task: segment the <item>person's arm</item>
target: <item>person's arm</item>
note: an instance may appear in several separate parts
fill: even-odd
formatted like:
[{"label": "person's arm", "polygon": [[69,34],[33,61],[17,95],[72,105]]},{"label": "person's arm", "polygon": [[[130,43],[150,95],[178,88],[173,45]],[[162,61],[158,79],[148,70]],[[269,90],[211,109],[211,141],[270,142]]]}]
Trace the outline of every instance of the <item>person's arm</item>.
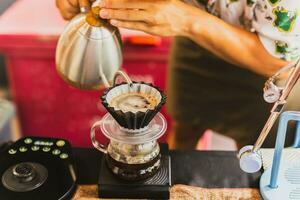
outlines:
[{"label": "person's arm", "polygon": [[280,68],[289,63],[269,54],[260,41],[256,34],[231,25],[216,17],[202,10],[184,3],[178,0],[103,0],[100,5],[102,9],[99,14],[104,18],[111,19],[110,22],[115,26],[144,31],[148,33],[163,36],[185,36],[190,38],[206,49],[223,59],[240,67],[246,68],[259,74],[269,76],[273,74]]},{"label": "person's arm", "polygon": [[[259,39],[258,35],[237,27],[233,26],[214,16],[203,12],[196,12],[187,20],[190,28],[184,34],[196,42],[200,45],[226,61],[241,67],[247,68],[252,71],[265,76],[271,76],[282,67],[288,64],[288,62],[273,56],[269,54]],[[205,20],[196,20],[198,19],[205,18]]]}]

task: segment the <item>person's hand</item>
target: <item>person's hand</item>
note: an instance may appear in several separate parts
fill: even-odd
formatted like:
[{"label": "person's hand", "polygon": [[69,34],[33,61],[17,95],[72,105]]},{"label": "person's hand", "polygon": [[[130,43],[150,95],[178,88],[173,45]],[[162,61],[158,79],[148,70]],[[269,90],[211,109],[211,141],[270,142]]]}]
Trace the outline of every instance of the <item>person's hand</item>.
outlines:
[{"label": "person's hand", "polygon": [[78,0],[56,0],[56,5],[58,9],[59,9],[62,16],[65,20],[69,20],[73,18],[74,16],[80,12],[80,10]]},{"label": "person's hand", "polygon": [[111,24],[115,26],[120,27],[131,29],[140,30],[152,34],[163,36],[177,36],[179,35],[183,36],[188,30],[189,17],[194,10],[192,6],[187,5],[179,0],[102,0],[100,4],[101,9],[100,12],[100,17],[107,19],[109,19]]},{"label": "person's hand", "polygon": [[94,2],[96,0],[56,0],[56,5],[58,9],[59,9],[62,16],[65,20],[69,20],[73,18],[74,16],[80,12],[80,8],[89,9],[91,4],[90,3],[90,2]]}]

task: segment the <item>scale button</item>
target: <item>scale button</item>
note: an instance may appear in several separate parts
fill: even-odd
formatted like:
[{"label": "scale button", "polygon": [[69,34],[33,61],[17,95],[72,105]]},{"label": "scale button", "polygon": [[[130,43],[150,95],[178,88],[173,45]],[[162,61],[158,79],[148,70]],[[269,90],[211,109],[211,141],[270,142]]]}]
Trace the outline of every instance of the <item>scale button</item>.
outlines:
[{"label": "scale button", "polygon": [[16,154],[17,152],[17,150],[13,149],[9,149],[8,153],[12,155],[12,154]]},{"label": "scale button", "polygon": [[31,138],[27,138],[23,141],[27,144],[31,144],[32,143],[32,139]]},{"label": "scale button", "polygon": [[52,152],[53,155],[59,155],[60,154],[60,150],[58,149],[54,149]]},{"label": "scale button", "polygon": [[61,147],[65,145],[65,141],[61,140],[60,140],[56,142],[56,145],[59,147]]},{"label": "scale button", "polygon": [[19,149],[20,152],[26,152],[27,150],[27,148],[23,146],[22,145]]},{"label": "scale button", "polygon": [[33,151],[37,151],[41,148],[38,146],[32,146],[31,149]]},{"label": "scale button", "polygon": [[68,158],[68,154],[64,153],[63,152],[60,156],[61,159],[65,159]]},{"label": "scale button", "polygon": [[48,152],[52,149],[49,147],[43,147],[42,151],[43,150],[44,152]]}]

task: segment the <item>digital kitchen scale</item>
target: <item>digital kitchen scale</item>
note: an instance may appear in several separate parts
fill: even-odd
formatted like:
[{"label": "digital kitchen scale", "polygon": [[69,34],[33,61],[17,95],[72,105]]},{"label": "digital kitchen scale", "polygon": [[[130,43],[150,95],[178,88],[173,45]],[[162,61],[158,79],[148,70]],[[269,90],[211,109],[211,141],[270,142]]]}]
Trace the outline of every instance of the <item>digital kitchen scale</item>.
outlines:
[{"label": "digital kitchen scale", "polygon": [[160,144],[162,158],[161,159],[161,166],[158,172],[153,176],[145,180],[139,181],[128,181],[122,180],[115,176],[109,169],[106,162],[105,155],[103,155],[100,170],[98,182],[98,193],[100,198],[120,198],[143,199],[169,199],[170,195],[171,177],[171,162],[170,157],[168,153],[168,148],[167,144]]}]

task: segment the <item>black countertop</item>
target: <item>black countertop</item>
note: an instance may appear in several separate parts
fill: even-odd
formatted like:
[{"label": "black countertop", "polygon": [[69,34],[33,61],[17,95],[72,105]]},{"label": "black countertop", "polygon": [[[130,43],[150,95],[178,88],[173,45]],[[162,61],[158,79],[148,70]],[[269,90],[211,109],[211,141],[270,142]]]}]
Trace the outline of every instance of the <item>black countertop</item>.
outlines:
[{"label": "black countertop", "polygon": [[[189,151],[170,151],[172,171],[172,184],[182,184],[210,188],[258,188],[259,184],[259,178],[262,173],[249,174],[242,172],[239,167],[238,160],[236,156],[236,152],[228,151],[200,151],[193,150]],[[79,184],[96,184],[99,173],[101,159],[103,154],[94,149],[79,148],[75,148],[73,153],[77,168]]]}]

